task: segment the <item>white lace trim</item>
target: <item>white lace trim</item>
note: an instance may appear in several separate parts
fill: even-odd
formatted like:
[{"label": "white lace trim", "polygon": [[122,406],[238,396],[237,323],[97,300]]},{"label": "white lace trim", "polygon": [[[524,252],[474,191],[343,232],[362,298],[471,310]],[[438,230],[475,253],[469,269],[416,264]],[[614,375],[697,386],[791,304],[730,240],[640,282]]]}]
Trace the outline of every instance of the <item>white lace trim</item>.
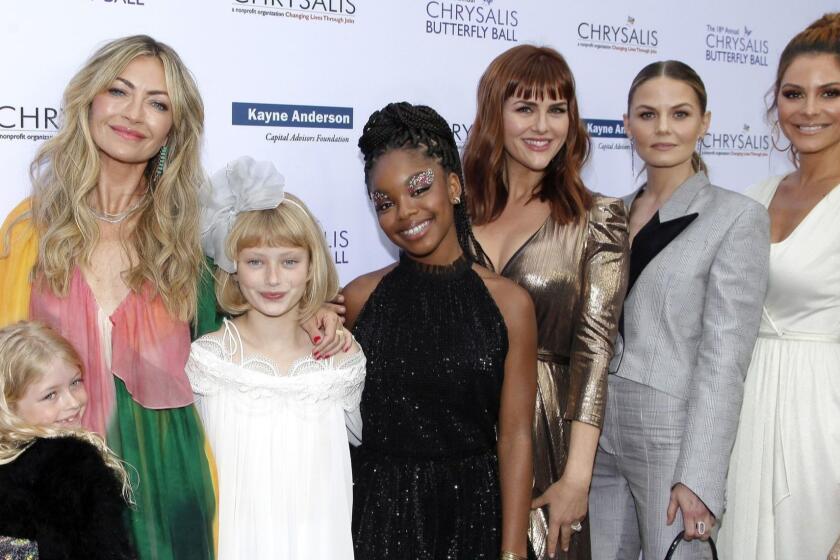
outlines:
[{"label": "white lace trim", "polygon": [[[225,328],[220,339],[217,335],[206,335],[193,342],[186,370],[194,392],[200,395],[214,394],[221,390],[235,390],[254,399],[284,396],[310,402],[333,400],[340,401],[344,409],[349,411],[358,408],[363,388],[367,359],[361,351],[347,357],[338,363],[334,357],[327,360],[317,360],[310,355],[296,359],[284,374],[272,360],[256,355],[247,357],[241,351],[242,341],[234,324],[225,319]],[[240,360],[234,360],[238,351]]]}]

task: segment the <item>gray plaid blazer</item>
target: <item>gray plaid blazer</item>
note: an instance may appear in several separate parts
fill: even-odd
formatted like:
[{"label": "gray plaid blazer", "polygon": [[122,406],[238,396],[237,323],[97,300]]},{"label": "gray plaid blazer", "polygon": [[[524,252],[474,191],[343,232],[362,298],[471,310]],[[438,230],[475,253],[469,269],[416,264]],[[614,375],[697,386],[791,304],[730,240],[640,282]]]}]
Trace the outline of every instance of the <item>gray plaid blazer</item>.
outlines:
[{"label": "gray plaid blazer", "polygon": [[[769,257],[769,218],[764,206],[742,195],[712,185],[702,171],[685,182],[657,212],[662,231],[647,231],[647,237],[657,248],[637,246],[649,224],[635,237],[633,251],[647,253],[632,266],[621,331],[610,368],[611,373],[646,385],[686,401],[688,413],[678,462],[673,477],[673,484],[682,482],[701,498],[714,515],[719,517],[723,510],[726,472],[738,424],[744,381],[758,331],[767,284]],[[624,198],[629,209],[638,192]]]}]

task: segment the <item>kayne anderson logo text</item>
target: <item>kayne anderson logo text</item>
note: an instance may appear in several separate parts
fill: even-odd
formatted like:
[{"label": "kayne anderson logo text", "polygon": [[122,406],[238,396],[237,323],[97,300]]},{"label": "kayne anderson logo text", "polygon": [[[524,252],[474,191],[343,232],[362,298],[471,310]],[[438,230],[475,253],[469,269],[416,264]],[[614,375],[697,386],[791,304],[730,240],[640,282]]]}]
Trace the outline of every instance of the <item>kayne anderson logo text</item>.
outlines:
[{"label": "kayne anderson logo text", "polygon": [[296,105],[283,105],[233,102],[232,106],[232,125],[288,127],[325,128],[353,129],[353,109],[349,107],[335,107]]},{"label": "kayne anderson logo text", "polygon": [[310,22],[324,22],[354,24],[358,0],[234,0],[231,12],[245,15],[260,16],[268,16]]},{"label": "kayne anderson logo text", "polygon": [[519,22],[518,11],[499,7],[490,7],[491,0],[478,3],[473,0],[439,1],[426,1],[426,34],[444,35],[487,40],[514,42],[518,41],[516,33]]},{"label": "kayne anderson logo text", "polygon": [[59,109],[54,107],[30,107],[18,105],[0,104],[0,140],[12,140],[35,141],[48,139],[52,137],[59,128]]},{"label": "kayne anderson logo text", "polygon": [[599,150],[630,150],[630,143],[626,136],[624,124],[622,120],[608,119],[584,119],[589,136],[593,141],[592,143],[593,147]]},{"label": "kayne anderson logo text", "polygon": [[707,61],[764,67],[768,66],[769,41],[758,37],[754,34],[754,30],[746,26],[742,27],[730,27],[719,25],[706,25],[707,31],[705,38],[705,57]]},{"label": "kayne anderson logo text", "polygon": [[592,137],[601,138],[626,138],[625,128],[622,120],[589,119],[585,119],[588,134]]},{"label": "kayne anderson logo text", "polygon": [[[353,129],[353,107],[340,107],[276,104],[232,102],[232,124],[238,126],[274,127],[314,129]],[[270,143],[285,142],[308,142],[349,143],[349,136],[337,134],[303,133],[283,133],[267,132],[264,139]]]},{"label": "kayne anderson logo text", "polygon": [[606,49],[624,52],[636,52],[648,54],[656,54],[659,43],[658,30],[637,25],[634,16],[628,16],[624,23],[618,24],[584,21],[577,25],[578,46],[583,48]]}]

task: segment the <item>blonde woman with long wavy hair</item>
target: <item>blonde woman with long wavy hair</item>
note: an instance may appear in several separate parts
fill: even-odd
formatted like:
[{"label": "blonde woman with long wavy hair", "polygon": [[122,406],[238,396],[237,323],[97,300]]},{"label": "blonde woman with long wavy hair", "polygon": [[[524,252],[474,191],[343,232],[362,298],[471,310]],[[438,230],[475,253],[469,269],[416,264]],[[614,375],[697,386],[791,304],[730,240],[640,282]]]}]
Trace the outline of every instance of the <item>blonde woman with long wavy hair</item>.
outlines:
[{"label": "blonde woman with long wavy hair", "polygon": [[145,35],[114,40],[100,48],[71,80],[64,93],[62,125],[56,135],[41,147],[31,167],[33,195],[12,212],[2,230],[0,261],[0,325],[29,317],[46,323],[70,341],[82,359],[90,398],[81,425],[105,437],[108,445],[139,472],[139,483],[129,521],[132,540],[140,559],[213,558],[215,500],[209,455],[184,368],[190,349],[190,321],[197,317],[199,280],[204,266],[198,235],[198,193],[203,174],[198,156],[203,126],[203,103],[193,78],[175,51]]},{"label": "blonde woman with long wavy hair", "polygon": [[49,328],[34,322],[20,322],[0,329],[0,536],[0,557],[23,558],[37,551],[41,558],[91,558],[132,559],[132,552],[122,519],[130,496],[128,477],[122,464],[98,436],[79,428],[80,422],[88,400],[83,381],[83,365],[77,353],[69,343]]}]

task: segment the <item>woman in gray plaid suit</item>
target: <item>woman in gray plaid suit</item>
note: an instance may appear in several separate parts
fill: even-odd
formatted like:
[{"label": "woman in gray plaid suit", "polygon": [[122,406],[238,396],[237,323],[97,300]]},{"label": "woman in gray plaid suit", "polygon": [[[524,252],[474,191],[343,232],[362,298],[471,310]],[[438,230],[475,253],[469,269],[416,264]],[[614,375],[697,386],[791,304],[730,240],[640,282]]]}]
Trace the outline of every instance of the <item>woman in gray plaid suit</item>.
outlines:
[{"label": "woman in gray plaid suit", "polygon": [[[708,539],[723,508],[727,466],[738,423],[745,375],[757,334],[766,287],[769,252],[768,216],[764,207],[742,195],[711,185],[697,150],[710,122],[703,82],[689,66],[677,61],[662,61],[645,67],[631,85],[624,125],[637,153],[645,163],[646,185],[625,199],[630,215],[631,260],[628,291],[609,380],[607,410],[594,469],[590,500],[593,558],[637,560],[641,550],[646,560],[661,560],[678,531],[685,528],[685,540]],[[696,541],[679,546],[676,558],[704,558],[710,551],[704,543]]]}]

